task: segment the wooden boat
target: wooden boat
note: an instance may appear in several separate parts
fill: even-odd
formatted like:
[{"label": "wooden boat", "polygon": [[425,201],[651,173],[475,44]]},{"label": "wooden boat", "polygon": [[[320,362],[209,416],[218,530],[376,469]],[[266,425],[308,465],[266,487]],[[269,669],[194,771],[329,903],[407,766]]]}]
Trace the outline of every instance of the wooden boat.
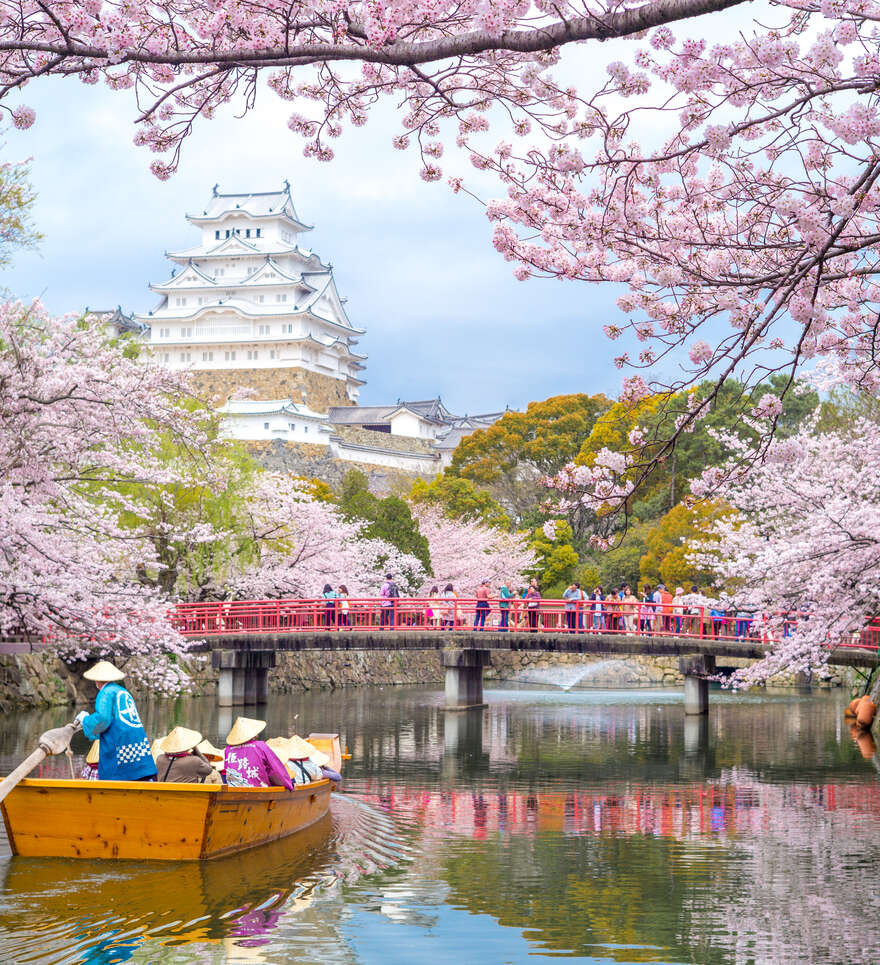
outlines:
[{"label": "wooden boat", "polygon": [[[104,858],[171,861],[209,859],[227,855],[283,838],[308,828],[327,814],[333,785],[327,778],[298,786],[291,792],[281,788],[237,788],[220,785],[50,779],[25,779],[0,804],[12,854],[41,857]],[[340,758],[336,735],[321,735],[337,753]]]}]

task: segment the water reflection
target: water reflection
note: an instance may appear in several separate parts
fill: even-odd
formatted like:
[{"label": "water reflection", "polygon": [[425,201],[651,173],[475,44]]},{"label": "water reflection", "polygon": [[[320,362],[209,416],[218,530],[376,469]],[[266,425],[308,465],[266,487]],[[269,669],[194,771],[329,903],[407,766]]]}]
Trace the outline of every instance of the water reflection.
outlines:
[{"label": "water reflection", "polygon": [[[491,690],[486,710],[447,713],[438,692],[391,689],[281,698],[267,706],[268,732],[339,730],[354,756],[345,773],[345,795],[334,797],[331,820],[308,835],[202,866],[0,859],[0,962],[412,962],[533,961],[536,955],[619,962],[844,963],[879,952],[877,889],[856,886],[871,879],[880,857],[880,786],[875,760],[841,722],[841,696],[714,697],[709,719],[685,718],[676,692]],[[185,721],[214,738],[224,727],[208,701],[151,704],[142,709],[152,733]],[[17,761],[40,731],[63,720],[64,713],[14,717],[0,737],[0,770]]]}]

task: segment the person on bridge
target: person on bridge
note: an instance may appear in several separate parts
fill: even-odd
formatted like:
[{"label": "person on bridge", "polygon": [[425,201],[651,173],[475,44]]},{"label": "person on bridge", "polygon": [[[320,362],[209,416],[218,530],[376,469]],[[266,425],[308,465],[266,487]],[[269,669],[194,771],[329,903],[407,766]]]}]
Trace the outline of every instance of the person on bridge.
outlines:
[{"label": "person on bridge", "polygon": [[538,585],[537,579],[533,577],[530,582],[525,598],[528,620],[529,632],[536,632],[538,628],[540,615],[540,602],[542,598]]},{"label": "person on bridge", "polygon": [[577,613],[582,595],[579,582],[572,582],[563,593],[563,599],[566,601],[564,607],[565,611],[566,625],[569,633],[574,633],[577,627]]},{"label": "person on bridge", "polygon": [[593,631],[597,632],[603,629],[603,610],[604,594],[601,586],[596,586],[593,593],[590,597],[592,614],[592,627]]},{"label": "person on bridge", "polygon": [[108,661],[101,660],[82,675],[96,684],[98,691],[95,702],[95,712],[88,716],[84,710],[77,717],[85,736],[91,740],[99,740],[98,780],[155,781],[157,771],[148,739],[132,696],[120,682],[125,677],[124,673]]},{"label": "person on bridge", "polygon": [[500,617],[499,630],[505,632],[509,630],[510,600],[514,597],[506,582],[501,585],[499,592],[499,596],[500,600],[499,605]]},{"label": "person on bridge", "polygon": [[349,590],[345,584],[340,584],[337,591],[338,625],[341,627],[351,628],[350,615]]},{"label": "person on bridge", "polygon": [[333,589],[330,584],[325,584],[323,589],[322,596],[325,601],[325,627],[336,627],[337,603],[338,594]]},{"label": "person on bridge", "polygon": [[382,599],[381,608],[381,627],[393,629],[395,624],[395,614],[396,602],[400,595],[399,590],[395,582],[391,573],[386,573],[385,580],[380,591]]},{"label": "person on bridge", "polygon": [[474,624],[474,629],[485,630],[485,622],[490,610],[489,599],[489,581],[485,578],[475,592],[476,606]]},{"label": "person on bridge", "polygon": [[634,634],[637,630],[637,616],[639,609],[639,599],[634,595],[630,586],[625,584],[623,588],[625,594],[621,602],[622,619],[624,624],[624,631],[629,634]]},{"label": "person on bridge", "polygon": [[652,590],[650,584],[644,584],[640,602],[640,608],[639,629],[640,633],[652,633],[654,629],[654,602]]},{"label": "person on bridge", "polygon": [[292,791],[293,783],[285,768],[277,756],[264,741],[256,739],[266,726],[266,722],[238,716],[226,739],[227,746],[224,754],[226,782],[231,787],[268,787],[280,786]]}]

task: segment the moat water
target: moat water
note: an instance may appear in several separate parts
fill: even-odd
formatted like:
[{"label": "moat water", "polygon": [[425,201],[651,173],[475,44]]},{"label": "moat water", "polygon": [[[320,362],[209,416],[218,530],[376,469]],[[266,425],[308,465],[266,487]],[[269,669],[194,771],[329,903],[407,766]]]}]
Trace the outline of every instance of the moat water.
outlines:
[{"label": "moat water", "polygon": [[[867,741],[856,744],[842,718],[845,694],[712,695],[709,720],[684,719],[681,692],[570,690],[538,686],[489,689],[485,710],[454,714],[443,711],[441,692],[423,688],[358,690],[274,698],[266,707],[267,734],[337,730],[353,755],[327,821],[298,837],[219,861],[200,864],[120,863],[12,857],[0,836],[0,963],[439,963],[524,963],[557,958],[590,963],[849,963],[873,961],[880,953],[880,767]],[[231,721],[207,700],[140,704],[151,737],[183,722],[219,743]],[[0,731],[0,772],[5,773],[34,747],[37,735],[69,717],[62,711],[9,716]],[[64,774],[64,758],[50,761],[43,773]],[[77,764],[88,747],[79,736]]]}]

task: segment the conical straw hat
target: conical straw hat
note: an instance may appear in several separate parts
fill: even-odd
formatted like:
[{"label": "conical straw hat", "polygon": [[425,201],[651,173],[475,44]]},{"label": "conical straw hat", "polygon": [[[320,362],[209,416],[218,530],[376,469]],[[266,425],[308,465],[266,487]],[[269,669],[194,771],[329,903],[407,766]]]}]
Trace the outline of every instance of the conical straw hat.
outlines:
[{"label": "conical straw hat", "polygon": [[96,765],[99,763],[99,740],[94,740],[85,759],[87,764]]},{"label": "conical straw hat", "polygon": [[289,740],[288,751],[290,760],[301,760],[310,758],[318,751],[309,742],[294,734]]},{"label": "conical straw hat", "polygon": [[290,749],[290,742],[289,738],[279,736],[271,738],[266,741],[267,745],[278,757],[285,766],[290,758],[289,747]]},{"label": "conical straw hat", "polygon": [[235,722],[226,739],[227,745],[240,745],[252,739],[262,732],[266,725],[266,721],[261,721],[244,717],[238,717]]},{"label": "conical straw hat", "polygon": [[309,756],[312,761],[319,767],[324,767],[329,763],[331,759],[329,755],[310,744],[308,745],[313,748]]},{"label": "conical straw hat", "polygon": [[103,659],[88,670],[84,672],[83,677],[89,680],[99,682],[109,682],[124,679],[125,674],[111,663]]},{"label": "conical straw hat", "polygon": [[197,746],[197,750],[205,757],[209,760],[215,761],[223,761],[225,752],[212,745],[208,739],[203,739]]},{"label": "conical straw hat", "polygon": [[202,735],[197,731],[183,727],[177,726],[164,738],[161,745],[164,753],[169,754],[181,753],[191,751],[202,739]]}]

